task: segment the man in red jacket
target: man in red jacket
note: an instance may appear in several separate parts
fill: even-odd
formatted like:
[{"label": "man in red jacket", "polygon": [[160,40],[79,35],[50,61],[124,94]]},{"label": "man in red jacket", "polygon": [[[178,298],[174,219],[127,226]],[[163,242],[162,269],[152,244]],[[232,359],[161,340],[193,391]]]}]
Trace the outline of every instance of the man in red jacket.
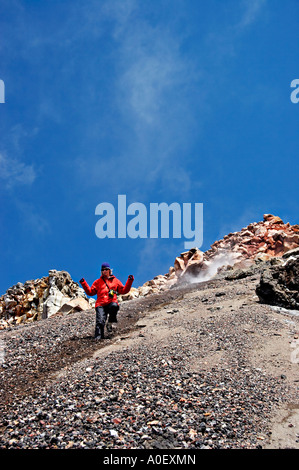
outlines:
[{"label": "man in red jacket", "polygon": [[108,314],[109,315],[107,327],[108,331],[112,331],[112,323],[117,323],[117,313],[119,309],[119,305],[117,299],[117,294],[125,294],[129,292],[134,279],[133,275],[129,276],[125,286],[113,275],[109,263],[103,263],[101,269],[101,277],[93,282],[91,288],[83,277],[80,282],[87,295],[93,296],[97,294],[97,298],[95,306],[96,314],[95,339],[104,339],[104,329]]}]

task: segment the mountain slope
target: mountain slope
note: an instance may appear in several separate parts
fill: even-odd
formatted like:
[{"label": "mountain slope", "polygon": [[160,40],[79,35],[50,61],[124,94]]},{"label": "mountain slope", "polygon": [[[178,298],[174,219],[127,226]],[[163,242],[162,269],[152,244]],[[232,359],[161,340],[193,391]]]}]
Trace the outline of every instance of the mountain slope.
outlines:
[{"label": "mountain slope", "polygon": [[1,372],[1,431],[0,448],[180,448],[184,449],[213,448],[298,447],[298,363],[296,353],[299,328],[299,317],[289,311],[277,310],[260,303],[255,291],[260,275],[249,272],[246,278],[228,280],[223,276],[207,282],[179,287],[122,303],[117,331],[109,338],[100,343],[93,341],[94,317],[93,309],[68,315],[54,317],[2,331],[0,337],[5,352]]}]

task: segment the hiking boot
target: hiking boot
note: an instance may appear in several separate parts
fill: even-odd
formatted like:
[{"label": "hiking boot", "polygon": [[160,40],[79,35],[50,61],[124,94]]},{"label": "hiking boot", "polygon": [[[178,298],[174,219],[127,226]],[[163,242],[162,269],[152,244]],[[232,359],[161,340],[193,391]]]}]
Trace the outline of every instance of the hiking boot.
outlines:
[{"label": "hiking boot", "polygon": [[113,330],[112,324],[111,323],[107,323],[107,326],[106,327],[108,332],[111,333]]}]

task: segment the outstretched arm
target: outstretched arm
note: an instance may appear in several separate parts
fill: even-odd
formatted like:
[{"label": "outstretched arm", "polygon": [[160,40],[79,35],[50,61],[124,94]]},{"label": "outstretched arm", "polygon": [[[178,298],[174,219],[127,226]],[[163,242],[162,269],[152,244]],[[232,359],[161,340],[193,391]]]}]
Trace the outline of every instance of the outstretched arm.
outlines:
[{"label": "outstretched arm", "polygon": [[132,275],[131,274],[128,278],[127,282],[126,282],[125,286],[120,282],[119,282],[117,290],[119,294],[125,294],[129,292],[131,288],[132,284],[134,280],[134,276]]},{"label": "outstretched arm", "polygon": [[90,287],[84,278],[83,278],[79,281],[87,295],[92,296],[96,295],[97,291],[95,285],[95,283]]}]

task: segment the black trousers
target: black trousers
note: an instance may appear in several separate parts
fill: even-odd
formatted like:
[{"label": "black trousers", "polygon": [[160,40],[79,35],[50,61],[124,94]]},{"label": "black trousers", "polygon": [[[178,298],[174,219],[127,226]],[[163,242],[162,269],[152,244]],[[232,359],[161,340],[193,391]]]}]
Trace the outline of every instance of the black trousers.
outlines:
[{"label": "black trousers", "polygon": [[117,321],[117,313],[119,309],[119,305],[116,302],[112,302],[104,306],[102,306],[96,307],[96,316],[95,337],[98,338],[104,338],[104,329],[107,318],[108,316],[108,322],[112,323],[116,323]]}]

